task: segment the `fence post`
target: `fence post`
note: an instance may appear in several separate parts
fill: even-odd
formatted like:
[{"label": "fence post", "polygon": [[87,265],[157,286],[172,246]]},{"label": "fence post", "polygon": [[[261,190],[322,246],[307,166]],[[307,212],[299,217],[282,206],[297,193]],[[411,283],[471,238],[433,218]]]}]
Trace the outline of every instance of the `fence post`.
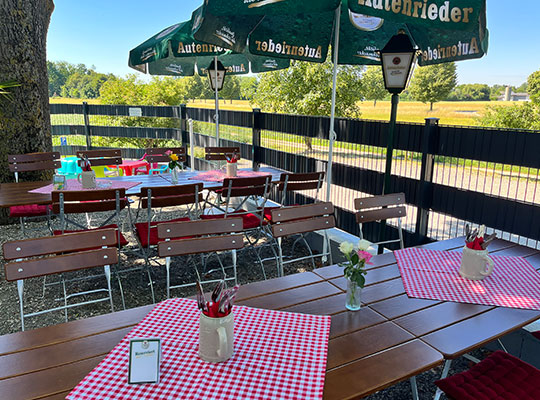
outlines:
[{"label": "fence post", "polygon": [[187,133],[187,108],[186,104],[180,104],[179,107],[179,113],[180,127],[182,146],[189,143],[189,137]]},{"label": "fence post", "polygon": [[91,136],[89,118],[89,109],[88,104],[87,102],[83,102],[83,115],[85,128],[86,144],[87,150],[90,150],[92,147],[91,140]]},{"label": "fence post", "polygon": [[252,169],[256,171],[260,168],[260,161],[258,157],[261,144],[261,111],[259,108],[252,109],[253,120],[252,118]]},{"label": "fence post", "polygon": [[422,158],[420,176],[420,182],[418,196],[418,208],[415,232],[415,240],[416,244],[422,244],[426,242],[429,219],[429,211],[431,207],[433,198],[433,178],[435,159],[435,154],[438,142],[439,124],[439,118],[425,118],[425,126],[422,138]]}]

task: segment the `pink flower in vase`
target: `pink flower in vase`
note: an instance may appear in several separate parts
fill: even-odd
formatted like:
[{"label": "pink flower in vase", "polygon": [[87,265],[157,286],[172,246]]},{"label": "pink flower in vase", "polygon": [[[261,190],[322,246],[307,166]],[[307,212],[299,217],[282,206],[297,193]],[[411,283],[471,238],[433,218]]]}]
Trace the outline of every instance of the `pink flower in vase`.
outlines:
[{"label": "pink flower in vase", "polygon": [[366,264],[370,264],[370,261],[373,255],[368,252],[363,250],[359,250],[357,253],[360,261],[363,260],[364,260]]}]

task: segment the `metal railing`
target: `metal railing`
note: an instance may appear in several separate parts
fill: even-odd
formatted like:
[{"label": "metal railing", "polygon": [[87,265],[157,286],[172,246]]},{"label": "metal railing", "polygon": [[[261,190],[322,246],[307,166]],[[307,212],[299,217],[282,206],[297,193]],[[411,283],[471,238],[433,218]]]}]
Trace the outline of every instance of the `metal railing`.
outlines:
[{"label": "metal railing", "polygon": [[[539,182],[540,158],[537,154],[540,143],[540,132],[439,125],[437,119],[427,119],[425,124],[398,123],[396,127],[391,185],[391,191],[405,193],[407,202],[406,243],[410,245],[462,235],[465,223],[484,224],[504,238],[538,248],[540,239],[540,193]],[[202,159],[204,146],[216,146],[213,109],[188,108],[184,105],[174,107],[86,105],[52,104],[51,108],[55,149],[64,154],[73,154],[76,149],[90,147],[122,147],[126,158],[142,157],[144,147],[157,139],[188,146],[187,119],[195,121],[194,145],[197,170],[209,167]],[[256,167],[267,165],[293,172],[327,170],[329,118],[263,113],[256,109],[251,112],[220,111],[220,146],[240,146],[242,156]],[[388,122],[336,118],[337,141],[334,148],[331,199],[336,206],[338,227],[358,235],[358,227],[354,218],[353,198],[381,194]],[[373,239],[379,238],[379,223],[372,223],[365,227],[366,237]],[[293,196],[289,201],[299,203],[310,202],[309,194]],[[385,228],[393,236],[395,227],[390,224]],[[118,146],[118,138],[124,139],[124,146]],[[138,144],[135,139],[144,141],[145,146]]]}]

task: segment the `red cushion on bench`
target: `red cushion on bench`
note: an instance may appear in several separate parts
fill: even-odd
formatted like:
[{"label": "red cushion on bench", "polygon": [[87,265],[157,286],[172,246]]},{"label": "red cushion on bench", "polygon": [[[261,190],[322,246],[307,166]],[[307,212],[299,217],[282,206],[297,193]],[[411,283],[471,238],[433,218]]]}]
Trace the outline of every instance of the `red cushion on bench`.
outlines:
[{"label": "red cushion on bench", "polygon": [[[243,221],[243,229],[245,230],[252,229],[256,228],[260,226],[260,220],[258,216],[252,213],[238,215],[238,217],[241,217]],[[202,220],[217,219],[224,218],[224,214],[204,214],[200,216]],[[228,216],[231,217],[235,216],[235,214],[244,213],[247,211],[243,210],[239,210],[232,213],[229,213]],[[267,221],[263,220],[263,225],[267,225]]]},{"label": "red cushion on bench", "polygon": [[[161,223],[172,222],[187,221],[191,221],[187,216],[182,218],[174,219],[167,221],[157,221],[151,222],[150,233],[150,245],[157,245],[159,241],[158,237],[158,233],[157,226]],[[136,233],[141,243],[144,248],[148,247],[148,222],[144,222],[140,223],[135,224]],[[182,239],[180,238],[175,238],[172,240],[178,239]]]},{"label": "red cushion on bench", "polygon": [[43,216],[47,215],[48,211],[52,209],[52,205],[44,205],[33,204],[29,205],[13,206],[9,208],[10,217],[15,217],[17,218],[22,217],[26,217]]},{"label": "red cushion on bench", "polygon": [[488,357],[474,366],[469,370],[435,382],[435,384],[451,398],[457,400],[540,400],[540,370],[502,351],[496,351]]},{"label": "red cushion on bench", "polygon": [[[111,224],[98,228],[87,229],[79,230],[66,230],[62,232],[61,230],[54,230],[53,235],[60,235],[64,233],[68,233],[81,232],[99,230],[109,229],[113,228],[114,229],[118,229],[118,226],[115,224]],[[121,232],[120,233],[120,246],[122,247],[128,244],[127,240]]]}]

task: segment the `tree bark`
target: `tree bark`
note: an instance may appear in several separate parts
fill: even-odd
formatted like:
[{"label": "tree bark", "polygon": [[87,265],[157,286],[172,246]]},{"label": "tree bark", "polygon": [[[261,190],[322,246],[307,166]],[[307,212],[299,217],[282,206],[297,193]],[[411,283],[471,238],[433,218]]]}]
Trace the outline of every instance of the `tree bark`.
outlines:
[{"label": "tree bark", "polygon": [[[48,77],[46,63],[46,39],[51,15],[54,9],[54,0],[1,0],[0,8],[0,82],[13,80],[21,85],[11,90],[13,96],[12,100],[3,100],[0,104],[0,182],[9,182],[14,180],[13,174],[8,170],[7,155],[46,151],[52,151],[52,143],[48,89]],[[40,180],[44,173],[20,173],[20,180]],[[0,218],[5,221],[4,214]]]}]

